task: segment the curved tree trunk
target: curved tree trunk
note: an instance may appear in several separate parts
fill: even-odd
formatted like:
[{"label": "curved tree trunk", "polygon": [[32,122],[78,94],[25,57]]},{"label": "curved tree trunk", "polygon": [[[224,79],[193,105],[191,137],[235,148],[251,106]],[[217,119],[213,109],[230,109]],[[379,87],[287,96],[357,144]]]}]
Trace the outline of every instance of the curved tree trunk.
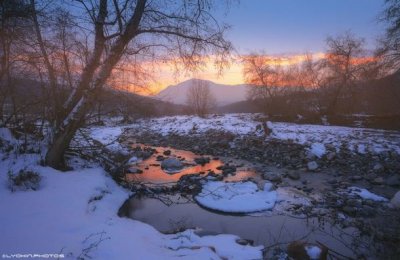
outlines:
[{"label": "curved tree trunk", "polygon": [[[94,77],[94,73],[98,65],[105,44],[97,45],[97,48],[102,48],[101,50],[95,49],[93,52],[92,60],[85,69],[82,75],[78,88],[65,106],[70,109],[56,130],[52,142],[46,155],[46,164],[54,168],[65,169],[64,154],[76,132],[84,124],[86,115],[92,107],[92,101],[98,92],[106,82],[110,75],[113,69],[120,59],[127,45],[137,34],[138,27],[145,8],[146,0],[139,0],[137,4],[133,15],[128,22],[123,33],[115,42],[111,48],[109,53],[100,67],[96,77]],[[96,28],[96,37],[104,41],[103,29],[102,28],[107,12],[107,1],[103,0],[99,13],[99,19],[103,20],[97,24],[100,28]]]}]

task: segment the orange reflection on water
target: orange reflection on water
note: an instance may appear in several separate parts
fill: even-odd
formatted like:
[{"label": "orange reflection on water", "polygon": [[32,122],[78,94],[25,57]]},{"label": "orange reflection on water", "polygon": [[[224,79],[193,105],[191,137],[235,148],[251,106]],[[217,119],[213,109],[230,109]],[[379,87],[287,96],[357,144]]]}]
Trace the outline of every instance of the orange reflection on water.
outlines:
[{"label": "orange reflection on water", "polygon": [[[176,182],[184,175],[200,173],[200,172],[207,173],[211,170],[220,175],[221,171],[216,169],[217,167],[222,165],[222,162],[218,160],[211,160],[210,163],[203,166],[199,165],[190,166],[186,166],[183,170],[177,173],[170,174],[162,170],[160,166],[155,166],[149,165],[147,170],[144,166],[140,164],[138,168],[144,172],[141,174],[126,174],[126,180],[129,182],[154,183],[159,183]],[[157,162],[159,164],[161,163]]]},{"label": "orange reflection on water", "polygon": [[[189,151],[179,150],[161,147],[156,147],[157,153],[152,156],[148,159],[135,165],[138,168],[144,172],[140,174],[125,174],[125,181],[129,182],[142,183],[144,184],[149,183],[157,184],[164,183],[177,182],[182,176],[190,174],[206,174],[211,171],[217,174],[221,174],[223,172],[217,168],[225,164],[219,159],[210,159],[210,162],[203,165],[198,165],[194,163],[194,159],[200,156]],[[185,166],[179,173],[168,173],[161,169],[161,161],[157,161],[157,156],[162,155],[165,150],[170,150],[172,155],[164,157],[174,157],[182,160],[182,162]],[[238,181],[256,176],[254,171],[247,170],[245,171],[239,171],[233,176],[224,177],[224,180],[229,181]]]}]

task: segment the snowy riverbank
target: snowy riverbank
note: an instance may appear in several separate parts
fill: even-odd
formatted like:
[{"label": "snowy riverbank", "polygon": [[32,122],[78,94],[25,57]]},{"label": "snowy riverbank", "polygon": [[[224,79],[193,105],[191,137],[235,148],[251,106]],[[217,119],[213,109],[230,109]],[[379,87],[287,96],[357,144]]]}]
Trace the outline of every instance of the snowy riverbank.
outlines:
[{"label": "snowy riverbank", "polygon": [[[149,225],[126,218],[120,218],[117,214],[120,207],[130,194],[119,186],[99,167],[84,168],[63,172],[39,165],[40,159],[39,154],[29,154],[17,155],[13,152],[9,153],[2,152],[0,168],[0,204],[2,208],[0,216],[0,253],[7,257],[16,254],[56,254],[61,255],[68,259],[75,259],[80,257],[84,259],[169,259],[177,258],[184,259],[218,259],[222,258],[237,259],[262,259],[262,246],[253,247],[236,243],[237,236],[230,235],[222,235],[198,237],[191,229],[182,233],[167,235],[162,234]],[[26,191],[18,190],[11,192],[7,173],[17,174],[21,169],[38,173],[41,178],[39,189]],[[2,135],[10,136],[6,129],[2,129]]]}]

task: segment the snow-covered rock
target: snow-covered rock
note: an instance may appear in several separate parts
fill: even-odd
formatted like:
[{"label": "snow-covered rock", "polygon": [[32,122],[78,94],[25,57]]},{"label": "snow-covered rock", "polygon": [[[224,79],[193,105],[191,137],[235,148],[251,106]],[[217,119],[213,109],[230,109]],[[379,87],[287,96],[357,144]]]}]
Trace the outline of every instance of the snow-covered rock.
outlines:
[{"label": "snow-covered rock", "polygon": [[396,192],[396,193],[390,201],[389,205],[394,208],[400,208],[400,191]]},{"label": "snow-covered rock", "polygon": [[174,173],[178,172],[183,169],[184,166],[182,162],[179,160],[175,158],[166,158],[168,159],[164,159],[161,164],[161,168],[165,171],[169,173]]},{"label": "snow-covered rock", "polygon": [[133,156],[128,160],[127,164],[136,164],[141,161],[138,157],[134,156]]},{"label": "snow-covered rock", "polygon": [[388,201],[388,199],[370,192],[366,189],[361,188],[357,187],[349,187],[348,190],[349,194],[354,195],[356,195],[362,198],[362,199],[384,202]]},{"label": "snow-covered rock", "polygon": [[311,145],[310,152],[313,154],[319,158],[320,158],[326,153],[326,149],[324,145],[325,144],[319,143],[314,143]]},{"label": "snow-covered rock", "polygon": [[320,247],[313,245],[306,245],[305,248],[306,252],[310,259],[315,259],[315,260],[319,259],[322,251]]},{"label": "snow-covered rock", "polygon": [[[357,128],[349,127],[317,125],[311,125],[281,122],[268,122],[267,126],[271,129],[272,133],[266,140],[271,139],[276,139],[292,141],[299,144],[313,144],[309,152],[314,152],[316,156],[321,156],[326,153],[326,147],[331,146],[338,152],[343,146],[355,153],[369,153],[378,154],[387,151],[393,151],[400,154],[399,131],[388,131],[376,129]],[[185,135],[194,134],[194,128],[196,134],[205,132],[209,130],[216,130],[229,132],[236,135],[250,135],[264,136],[264,131],[260,131],[260,123],[257,119],[260,114],[247,114],[244,113],[240,114],[210,115],[207,119],[194,116],[172,116],[140,120],[138,124],[129,126],[139,131],[149,131],[166,135],[170,133],[181,135]]]},{"label": "snow-covered rock", "polygon": [[292,242],[288,245],[288,253],[291,258],[289,259],[295,259],[314,260],[327,259],[328,250],[325,246],[319,245],[313,243],[309,243],[305,241],[301,241],[297,240]]},{"label": "snow-covered rock", "polygon": [[318,169],[319,166],[318,166],[317,162],[313,161],[309,162],[308,161],[307,166],[308,170],[313,171],[317,169]]},{"label": "snow-covered rock", "polygon": [[262,211],[271,209],[274,207],[277,197],[276,191],[272,191],[272,183],[266,183],[263,190],[259,190],[256,184],[252,182],[239,182],[235,183],[215,182],[207,182],[202,188],[201,192],[194,199],[202,206],[215,210],[230,213],[246,213]]}]

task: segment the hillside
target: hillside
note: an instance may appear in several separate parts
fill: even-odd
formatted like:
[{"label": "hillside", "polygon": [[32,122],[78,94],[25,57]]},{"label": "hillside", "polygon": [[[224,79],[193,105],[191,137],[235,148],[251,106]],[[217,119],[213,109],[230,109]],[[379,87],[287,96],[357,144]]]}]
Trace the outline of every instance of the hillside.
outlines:
[{"label": "hillside", "polygon": [[186,103],[187,92],[190,87],[200,81],[207,83],[210,88],[212,95],[216,98],[217,106],[224,106],[233,103],[246,100],[247,92],[247,85],[243,84],[239,85],[230,85],[218,84],[208,80],[194,79],[189,80],[185,81],[178,84],[169,86],[157,94],[155,97],[163,101],[167,101],[176,104],[181,104],[181,105]]}]

